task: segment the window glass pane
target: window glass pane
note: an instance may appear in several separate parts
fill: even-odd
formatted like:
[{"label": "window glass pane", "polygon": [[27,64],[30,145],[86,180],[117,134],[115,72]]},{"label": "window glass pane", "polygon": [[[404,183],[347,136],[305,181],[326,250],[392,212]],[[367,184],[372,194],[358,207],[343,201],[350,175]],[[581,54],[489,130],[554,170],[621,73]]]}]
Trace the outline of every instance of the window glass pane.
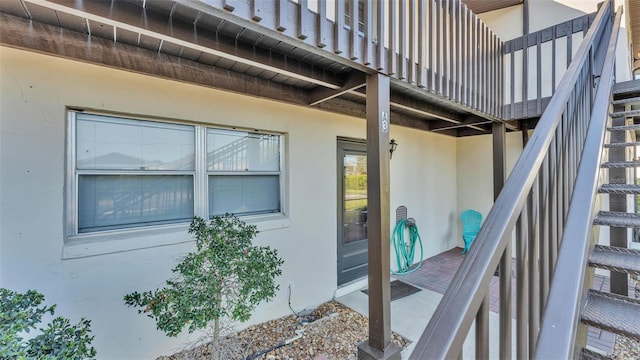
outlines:
[{"label": "window glass pane", "polygon": [[210,216],[230,213],[238,215],[243,214],[251,214],[280,212],[280,200],[279,175],[248,175],[244,176],[226,175],[211,175],[209,178],[209,212]]},{"label": "window glass pane", "polygon": [[171,124],[149,121],[121,119],[112,117],[88,114],[78,114],[76,123],[77,143],[76,157],[78,169],[114,169],[137,170],[193,170],[195,166],[195,135],[194,126]]},{"label": "window glass pane", "polygon": [[207,134],[207,167],[209,171],[280,171],[280,136],[275,135],[216,129],[208,129]]},{"label": "window glass pane", "polygon": [[343,190],[344,197],[343,201],[343,231],[343,240],[345,244],[348,243],[367,239],[367,218],[368,214],[367,209],[368,200],[367,193],[367,156],[364,154],[345,152],[343,160],[344,165]]},{"label": "window glass pane", "polygon": [[78,183],[78,227],[80,233],[116,228],[121,228],[184,221],[189,221],[194,215],[194,192],[193,177],[189,175],[165,176],[149,176],[145,175],[135,176],[109,175],[80,175]]}]

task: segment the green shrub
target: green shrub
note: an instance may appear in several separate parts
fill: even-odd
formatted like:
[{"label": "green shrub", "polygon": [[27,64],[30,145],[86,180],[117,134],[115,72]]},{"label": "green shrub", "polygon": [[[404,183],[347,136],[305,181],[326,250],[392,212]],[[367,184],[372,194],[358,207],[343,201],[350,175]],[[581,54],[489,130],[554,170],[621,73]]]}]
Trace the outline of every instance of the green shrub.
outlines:
[{"label": "green shrub", "polygon": [[39,307],[45,296],[31,289],[24,294],[1,288],[0,293],[0,359],[83,359],[95,357],[97,351],[89,345],[95,337],[88,335],[90,331],[90,320],[82,319],[75,325],[71,325],[69,319],[57,317],[44,328],[39,329],[41,333],[25,341],[22,336],[25,333],[29,333],[42,321],[42,317],[46,314],[54,315],[56,305]]},{"label": "green shrub", "polygon": [[257,233],[256,226],[246,224],[232,215],[213,217],[208,223],[199,217],[194,218],[188,232],[195,235],[196,251],[190,253],[172,270],[176,277],[166,281],[166,287],[154,291],[136,292],[125,295],[124,300],[127,306],[139,307],[138,313],[144,313],[155,320],[158,328],[170,336],[177,336],[186,327],[189,333],[199,329],[205,329],[213,322],[213,348],[216,349],[220,334],[220,320],[228,318],[239,321],[245,321],[249,319],[255,306],[262,301],[272,299],[279,288],[274,279],[282,273],[280,267],[283,262],[277,255],[277,251],[266,247],[253,246],[251,240]]},{"label": "green shrub", "polygon": [[345,187],[346,189],[355,190],[367,190],[367,174],[361,174],[359,175],[345,175]]}]

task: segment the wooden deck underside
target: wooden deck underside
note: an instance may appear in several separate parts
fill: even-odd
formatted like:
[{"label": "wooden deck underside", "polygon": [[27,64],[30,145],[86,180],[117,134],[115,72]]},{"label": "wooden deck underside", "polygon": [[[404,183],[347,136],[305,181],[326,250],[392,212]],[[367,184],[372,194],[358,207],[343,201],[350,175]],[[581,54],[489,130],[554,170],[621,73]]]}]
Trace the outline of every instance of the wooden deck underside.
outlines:
[{"label": "wooden deck underside", "polygon": [[[419,40],[409,30],[423,29],[424,24],[402,24],[408,30],[396,35],[401,39],[420,41],[433,48],[442,40],[443,52],[430,54],[426,49],[389,44],[375,47],[368,41],[369,21],[364,32],[351,31],[348,24],[337,25],[329,19],[318,21],[322,16],[289,1],[275,2],[252,1],[162,2],[127,1],[109,2],[79,2],[67,0],[5,0],[0,3],[0,44],[159,77],[365,118],[365,75],[381,71],[391,77],[391,123],[452,136],[466,136],[492,133],[492,122],[500,121],[502,106],[498,100],[499,62],[463,49],[463,30],[476,31],[477,42],[498,55],[501,51],[496,37],[465,7],[455,8],[454,2],[428,1],[410,2],[415,8],[395,9],[405,11],[422,11],[436,19],[443,33]],[[460,57],[466,54],[469,63],[481,59],[478,66],[466,68]],[[276,4],[287,4],[287,9],[277,8],[282,16],[273,13]],[[460,48],[447,48],[445,43],[460,41]],[[519,130],[519,124],[508,123],[507,130]],[[421,65],[420,57],[433,64]],[[258,22],[256,13],[265,15]],[[466,20],[457,27],[456,20]],[[337,17],[346,15],[337,10]]]}]

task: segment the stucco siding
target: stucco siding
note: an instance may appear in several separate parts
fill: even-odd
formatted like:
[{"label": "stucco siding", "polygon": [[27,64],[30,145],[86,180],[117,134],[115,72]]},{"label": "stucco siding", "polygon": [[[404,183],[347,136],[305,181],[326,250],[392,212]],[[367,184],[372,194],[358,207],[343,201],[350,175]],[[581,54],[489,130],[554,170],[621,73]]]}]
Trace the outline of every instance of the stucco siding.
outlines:
[{"label": "stucco siding", "polygon": [[[457,191],[455,180],[458,172],[456,165],[456,140],[442,135],[434,135],[426,136],[422,131],[394,128],[391,133],[399,145],[391,161],[391,196],[392,226],[395,221],[395,209],[402,204],[407,207],[409,217],[415,217],[425,249],[425,259],[456,246],[457,233],[456,220],[457,209],[455,204],[451,207],[450,200],[456,201]],[[392,260],[392,269],[395,265]]]},{"label": "stucco siding", "polygon": [[[458,138],[457,149],[457,189],[458,196],[457,205],[460,212],[470,208],[481,212],[485,219],[494,203],[493,172],[493,148],[491,135]],[[506,138],[506,167],[508,177],[522,151],[522,132],[508,132]],[[462,246],[462,238],[457,243]]]},{"label": "stucco siding", "polygon": [[[191,242],[63,260],[64,240],[65,163],[67,106],[198,123],[261,129],[285,134],[288,217],[284,227],[260,232],[256,244],[275,246],[285,261],[278,295],[272,302],[260,305],[250,322],[239,327],[288,314],[288,285],[293,283],[292,306],[298,310],[317,305],[332,298],[337,286],[336,251],[336,140],[338,136],[365,138],[364,120],[82,63],[8,48],[0,48],[0,286],[17,290],[36,289],[45,294],[47,303],[58,303],[57,313],[77,321],[81,317],[91,318],[98,358],[150,358],[180,349],[185,338],[170,339],[155,329],[155,322],[124,306],[122,298],[128,292],[161,286],[180,257],[194,248]],[[429,256],[454,246],[457,236],[456,139],[394,126],[390,134],[400,144],[391,162],[391,210],[402,203],[408,207],[410,215],[417,220]],[[183,240],[190,240],[185,231]]]}]

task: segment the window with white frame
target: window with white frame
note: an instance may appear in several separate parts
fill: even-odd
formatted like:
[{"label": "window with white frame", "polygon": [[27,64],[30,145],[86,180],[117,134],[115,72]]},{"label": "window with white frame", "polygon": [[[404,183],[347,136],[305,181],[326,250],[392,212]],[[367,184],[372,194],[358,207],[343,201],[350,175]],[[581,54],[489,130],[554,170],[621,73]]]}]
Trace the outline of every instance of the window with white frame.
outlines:
[{"label": "window with white frame", "polygon": [[239,216],[282,213],[282,136],[278,134],[217,128],[206,126],[127,118],[98,114],[70,111],[70,131],[68,191],[68,234],[72,235],[189,222],[194,215],[205,217],[229,213]]},{"label": "window with white frame", "polygon": [[276,135],[216,129],[207,130],[207,163],[209,207],[209,215],[217,215],[226,213],[247,214],[256,214],[280,212],[280,136]]}]

